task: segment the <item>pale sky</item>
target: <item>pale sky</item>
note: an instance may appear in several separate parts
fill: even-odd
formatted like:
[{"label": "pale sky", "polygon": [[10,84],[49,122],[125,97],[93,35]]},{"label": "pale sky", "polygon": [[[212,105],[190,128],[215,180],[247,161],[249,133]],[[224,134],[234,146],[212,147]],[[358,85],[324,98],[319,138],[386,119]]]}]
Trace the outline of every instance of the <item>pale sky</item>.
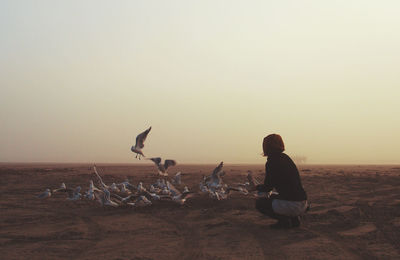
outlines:
[{"label": "pale sky", "polygon": [[138,162],[130,150],[137,134],[152,126],[143,151],[148,156],[176,159],[180,163],[264,163],[261,146],[263,137],[271,133],[280,133],[285,142],[287,155],[306,156],[309,163],[400,163],[400,1],[353,0],[275,1],[187,1],[82,1],[0,0],[0,162]]}]

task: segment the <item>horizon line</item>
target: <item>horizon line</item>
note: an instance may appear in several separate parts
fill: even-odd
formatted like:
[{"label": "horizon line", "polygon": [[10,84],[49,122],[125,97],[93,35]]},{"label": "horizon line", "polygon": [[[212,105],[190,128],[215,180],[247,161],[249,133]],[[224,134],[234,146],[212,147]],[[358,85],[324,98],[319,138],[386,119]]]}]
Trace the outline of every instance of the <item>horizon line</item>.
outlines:
[{"label": "horizon line", "polygon": [[[43,161],[30,161],[32,162],[26,161],[0,161],[0,165],[13,164],[51,164],[55,165],[68,164],[73,165],[71,164],[80,165],[121,165],[133,165],[137,166],[144,165],[142,166],[151,165],[155,165],[150,162],[142,162],[144,163],[136,162],[95,162],[97,163],[89,162],[65,162]],[[358,162],[350,163],[340,163],[334,162],[326,163],[322,162],[302,163],[295,163],[296,165],[301,166],[307,165],[311,166],[316,165],[366,165],[364,166],[371,165],[400,165],[400,163],[356,163]],[[217,164],[221,161],[217,161],[215,162],[187,162],[176,164],[179,165],[212,165]],[[264,165],[264,163],[259,163],[239,162],[241,163],[233,162],[224,162],[225,165]]]}]

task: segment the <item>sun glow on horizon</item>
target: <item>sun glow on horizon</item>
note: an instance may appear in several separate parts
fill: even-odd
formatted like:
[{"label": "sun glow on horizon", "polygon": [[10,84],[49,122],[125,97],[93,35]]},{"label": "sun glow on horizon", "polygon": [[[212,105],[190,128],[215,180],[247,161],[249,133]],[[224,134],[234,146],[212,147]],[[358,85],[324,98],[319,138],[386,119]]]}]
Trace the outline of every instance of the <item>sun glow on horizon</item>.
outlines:
[{"label": "sun glow on horizon", "polygon": [[263,163],[265,158],[260,155],[263,136],[278,132],[284,139],[287,154],[295,157],[304,156],[309,163],[400,163],[400,121],[397,114],[400,110],[400,21],[398,1],[287,1],[260,1],[122,1],[117,3],[104,1],[22,1],[1,1],[0,6],[0,54],[0,162],[16,161],[23,162],[137,162],[129,148],[134,144],[136,135],[152,125],[152,130],[146,141],[144,151],[146,155],[174,159],[182,163],[212,163],[222,161],[232,163]]}]

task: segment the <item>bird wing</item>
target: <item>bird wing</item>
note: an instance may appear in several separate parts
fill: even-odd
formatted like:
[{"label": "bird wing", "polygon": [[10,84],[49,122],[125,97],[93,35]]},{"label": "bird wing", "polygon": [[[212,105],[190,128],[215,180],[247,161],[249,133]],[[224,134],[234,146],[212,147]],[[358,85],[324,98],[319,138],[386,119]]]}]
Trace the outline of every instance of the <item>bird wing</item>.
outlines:
[{"label": "bird wing", "polygon": [[135,199],[140,195],[134,194],[132,194],[124,198],[122,198],[121,203],[129,203],[127,202],[133,199]]},{"label": "bird wing", "polygon": [[182,195],[181,194],[181,192],[174,187],[168,180],[167,182],[167,187],[171,192],[173,195],[174,196]]},{"label": "bird wing", "polygon": [[223,166],[223,162],[221,162],[214,170],[212,174],[212,175],[216,175],[221,171]]},{"label": "bird wing", "polygon": [[99,203],[103,205],[104,203],[104,192],[99,190],[100,191],[95,190],[94,193],[95,198],[97,199]]},{"label": "bird wing", "polygon": [[89,184],[90,189],[94,190],[92,191],[97,191],[95,190],[99,191],[101,190],[97,188],[94,184],[92,180],[90,180],[90,186]]},{"label": "bird wing", "polygon": [[141,133],[136,137],[136,142],[135,147],[143,148],[144,146],[144,141],[146,140],[147,136],[151,129],[151,127],[148,128],[148,129]]},{"label": "bird wing", "polygon": [[180,184],[181,182],[181,172],[177,172],[173,178],[172,177],[172,182],[176,184]]},{"label": "bird wing", "polygon": [[118,200],[119,202],[123,201],[123,198],[120,196],[114,193],[110,193],[110,198],[114,198]]},{"label": "bird wing", "polygon": [[248,171],[248,173],[247,178],[250,185],[251,189],[255,190],[255,187],[259,184],[260,184],[253,176],[251,171]]},{"label": "bird wing", "polygon": [[150,158],[148,159],[152,161],[158,166],[159,166],[161,162],[161,158],[159,157],[155,157],[157,158]]},{"label": "bird wing", "polygon": [[168,168],[168,167],[173,166],[177,165],[176,164],[176,161],[174,160],[167,159],[166,161],[165,159],[164,166],[166,171]]},{"label": "bird wing", "polygon": [[111,199],[111,195],[109,191],[106,189],[103,190],[105,198],[109,200]]},{"label": "bird wing", "polygon": [[98,173],[96,167],[97,166],[93,166],[94,172],[98,178],[100,183],[102,187],[100,188],[105,189],[109,188],[108,187],[102,180],[102,179]]},{"label": "bird wing", "polygon": [[219,185],[222,181],[220,174],[221,174],[223,165],[223,162],[221,162],[214,170],[210,177],[210,179],[206,182],[212,182],[216,184],[217,185]]},{"label": "bird wing", "polygon": [[231,187],[227,187],[225,191],[226,194],[228,194],[232,191],[243,192],[243,189],[241,188]]}]

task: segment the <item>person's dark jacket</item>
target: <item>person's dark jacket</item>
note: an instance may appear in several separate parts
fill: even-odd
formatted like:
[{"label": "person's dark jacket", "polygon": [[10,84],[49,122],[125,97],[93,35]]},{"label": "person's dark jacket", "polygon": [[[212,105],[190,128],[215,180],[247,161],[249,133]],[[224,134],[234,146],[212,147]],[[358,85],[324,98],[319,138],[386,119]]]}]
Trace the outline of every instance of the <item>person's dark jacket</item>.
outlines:
[{"label": "person's dark jacket", "polygon": [[278,154],[269,155],[265,167],[265,172],[266,172],[264,184],[258,185],[257,188],[258,191],[262,191],[269,192],[274,189],[279,193],[279,198],[283,200],[296,201],[302,201],[307,199],[306,193],[302,186],[298,170],[295,164],[287,154],[283,153],[276,153]]}]

